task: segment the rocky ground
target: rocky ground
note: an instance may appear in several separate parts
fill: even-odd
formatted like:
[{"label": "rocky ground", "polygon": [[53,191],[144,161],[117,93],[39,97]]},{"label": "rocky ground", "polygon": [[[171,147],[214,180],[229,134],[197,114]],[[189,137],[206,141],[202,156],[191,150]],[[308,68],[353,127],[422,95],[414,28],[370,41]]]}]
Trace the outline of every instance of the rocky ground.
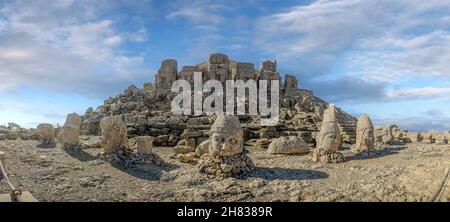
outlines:
[{"label": "rocky ground", "polygon": [[[348,150],[343,151],[348,161],[342,164],[320,164],[309,161],[307,155],[294,156],[268,154],[265,149],[250,147],[250,155],[257,167],[249,176],[239,179],[211,180],[196,172],[194,164],[181,163],[174,159],[171,148],[154,148],[154,152],[167,162],[161,167],[151,165],[125,168],[100,160],[96,156],[101,150],[97,148],[90,148],[69,154],[60,147],[48,148],[38,147],[38,142],[30,140],[0,140],[0,151],[7,153],[6,167],[14,184],[30,192],[40,201],[428,201],[438,189],[445,176],[445,169],[449,167],[450,145],[441,145],[418,143],[409,144],[404,147],[387,147],[370,156],[356,156]],[[450,201],[450,185],[449,183],[439,201]],[[5,182],[0,181],[0,193],[9,193]]]}]

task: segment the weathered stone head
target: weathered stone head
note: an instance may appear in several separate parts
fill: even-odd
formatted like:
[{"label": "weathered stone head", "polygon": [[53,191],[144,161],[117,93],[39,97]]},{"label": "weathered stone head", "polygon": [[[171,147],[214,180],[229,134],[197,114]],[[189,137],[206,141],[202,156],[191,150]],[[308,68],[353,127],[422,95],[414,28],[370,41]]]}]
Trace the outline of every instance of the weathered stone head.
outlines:
[{"label": "weathered stone head", "polygon": [[45,123],[43,124],[39,124],[37,128],[37,132],[39,139],[43,146],[44,145],[55,145],[56,143],[55,136],[56,138],[56,132],[54,127],[50,124]]},{"label": "weathered stone head", "polygon": [[327,109],[324,111],[322,123],[338,123],[336,108],[335,104],[329,104]]},{"label": "weathered stone head", "polygon": [[390,125],[389,128],[389,130],[392,135],[394,139],[399,139],[403,137],[403,133],[397,125]]},{"label": "weathered stone head", "polygon": [[127,134],[127,128],[125,124],[122,120],[120,116],[114,116],[110,117],[106,117],[101,120],[100,125],[102,132],[102,147],[104,153],[111,153],[123,149],[129,149],[128,139]]},{"label": "weathered stone head", "polygon": [[331,153],[336,153],[338,149],[342,143],[340,132],[338,125],[338,121],[336,117],[336,108],[334,104],[330,104],[327,109],[324,113],[322,125],[319,133],[316,138],[316,144],[318,149],[325,150]]},{"label": "weathered stone head", "polygon": [[243,129],[241,128],[239,120],[237,116],[231,116],[219,115],[213,125],[211,129],[210,145],[209,154],[214,157],[223,156],[233,156],[239,154],[243,152]]},{"label": "weathered stone head", "polygon": [[69,145],[77,145],[79,144],[79,140],[81,123],[81,118],[78,114],[74,113],[70,114],[67,115],[66,121],[63,127],[62,135],[63,143]]},{"label": "weathered stone head", "polygon": [[356,139],[355,150],[358,151],[366,150],[370,152],[374,147],[375,140],[374,135],[374,127],[372,122],[370,118],[367,114],[363,114],[358,120],[357,125],[357,130]]}]

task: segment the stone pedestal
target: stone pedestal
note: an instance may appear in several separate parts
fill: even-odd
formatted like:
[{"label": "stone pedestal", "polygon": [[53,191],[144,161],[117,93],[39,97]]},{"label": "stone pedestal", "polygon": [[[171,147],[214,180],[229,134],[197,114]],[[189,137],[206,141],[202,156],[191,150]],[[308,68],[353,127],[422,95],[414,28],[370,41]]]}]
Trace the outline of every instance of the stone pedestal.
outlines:
[{"label": "stone pedestal", "polygon": [[153,142],[154,138],[149,136],[140,136],[135,138],[136,143],[137,153],[148,154],[152,154]]}]

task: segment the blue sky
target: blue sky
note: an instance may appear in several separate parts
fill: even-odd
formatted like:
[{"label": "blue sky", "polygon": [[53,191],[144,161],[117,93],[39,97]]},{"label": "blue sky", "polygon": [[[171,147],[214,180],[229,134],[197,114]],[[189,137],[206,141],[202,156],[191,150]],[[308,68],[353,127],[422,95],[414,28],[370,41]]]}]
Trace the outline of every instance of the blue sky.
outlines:
[{"label": "blue sky", "polygon": [[63,123],[66,113],[75,112],[82,114],[89,106],[96,107],[109,97],[116,95],[132,84],[141,87],[144,82],[152,82],[161,60],[171,57],[178,60],[180,67],[205,61],[209,53],[222,52],[237,60],[259,64],[262,60],[277,59],[280,73],[297,75],[301,88],[314,90],[315,94],[355,115],[369,113],[376,124],[397,123],[400,127],[411,130],[450,129],[450,1],[432,0],[425,1],[415,0],[347,0],[343,1],[321,0],[314,1],[228,0],[159,1],[155,0],[99,0],[95,1],[81,0],[0,0],[0,125],[12,121],[31,128],[40,122]]}]

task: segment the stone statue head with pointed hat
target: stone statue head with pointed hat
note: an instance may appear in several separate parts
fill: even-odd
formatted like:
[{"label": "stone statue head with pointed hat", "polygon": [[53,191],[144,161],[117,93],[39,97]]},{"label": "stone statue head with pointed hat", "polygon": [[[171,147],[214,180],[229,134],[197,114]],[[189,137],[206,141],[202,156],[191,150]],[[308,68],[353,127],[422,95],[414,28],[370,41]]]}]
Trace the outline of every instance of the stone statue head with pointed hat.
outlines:
[{"label": "stone statue head with pointed hat", "polygon": [[375,141],[374,133],[375,133],[373,124],[370,118],[367,114],[363,114],[358,120],[357,124],[356,141],[354,148],[355,151],[360,151],[365,150],[369,151],[369,152],[373,150]]},{"label": "stone statue head with pointed hat", "polygon": [[336,123],[338,122],[336,108],[335,104],[329,104],[327,109],[324,111],[323,120],[324,123]]},{"label": "stone statue head with pointed hat", "polygon": [[212,126],[211,130],[210,143],[210,147],[209,154],[214,157],[225,156],[233,156],[239,154],[243,152],[243,131],[240,125],[239,120],[237,116],[233,116],[219,115],[216,120]]}]

